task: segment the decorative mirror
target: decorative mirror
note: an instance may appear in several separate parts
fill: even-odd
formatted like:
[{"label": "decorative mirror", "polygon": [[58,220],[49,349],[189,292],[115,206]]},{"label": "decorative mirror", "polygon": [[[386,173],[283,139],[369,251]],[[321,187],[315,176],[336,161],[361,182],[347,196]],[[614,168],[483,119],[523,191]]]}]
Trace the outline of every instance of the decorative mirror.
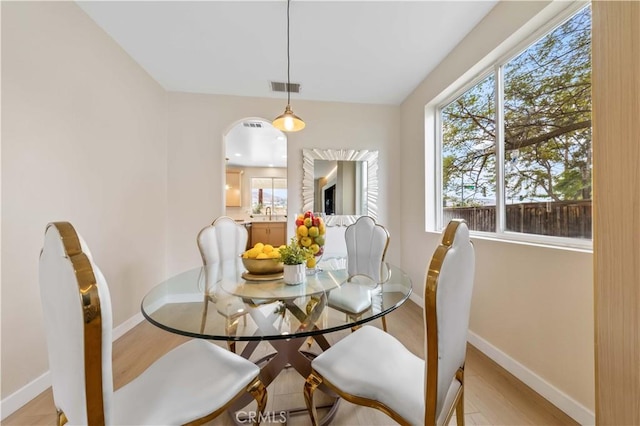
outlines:
[{"label": "decorative mirror", "polygon": [[302,211],[325,212],[325,223],[329,226],[346,226],[355,222],[359,216],[368,215],[377,221],[378,177],[378,151],[338,149],[303,149]]}]

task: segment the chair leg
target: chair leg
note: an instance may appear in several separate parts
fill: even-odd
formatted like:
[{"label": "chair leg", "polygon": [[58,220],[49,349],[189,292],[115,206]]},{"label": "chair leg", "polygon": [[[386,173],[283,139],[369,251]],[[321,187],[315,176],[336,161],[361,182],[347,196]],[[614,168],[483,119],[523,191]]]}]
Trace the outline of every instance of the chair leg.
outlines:
[{"label": "chair leg", "polygon": [[253,396],[257,403],[257,410],[258,412],[254,422],[255,426],[259,425],[260,421],[263,417],[267,402],[267,398],[268,398],[266,389],[264,385],[257,377],[249,386],[247,390]]},{"label": "chair leg", "polygon": [[381,317],[383,328],[384,331],[387,332],[387,329],[386,316],[383,316]]},{"label": "chair leg", "polygon": [[[230,336],[235,336],[236,334],[239,320],[237,318],[233,319],[227,319],[226,330],[227,335]],[[229,351],[234,352],[235,354],[236,348],[236,342],[234,341],[229,341],[227,342]]]},{"label": "chair leg", "polygon": [[206,295],[204,299],[204,304],[202,316],[200,331],[201,334],[203,334],[206,322],[208,310],[208,298]]},{"label": "chair leg", "polygon": [[456,418],[457,426],[464,426],[464,366],[458,370],[456,374],[456,378],[461,384],[460,396],[456,405]]},{"label": "chair leg", "polygon": [[[349,315],[350,320],[354,322],[360,320],[362,316],[363,315]],[[357,330],[363,326],[361,325],[351,326],[351,331],[353,332]]]},{"label": "chair leg", "polygon": [[464,388],[461,393],[460,397],[456,406],[456,418],[457,426],[464,426],[465,422],[464,415]]},{"label": "chair leg", "polygon": [[57,410],[57,424],[58,426],[62,426],[66,424],[68,421],[66,417],[66,416],[62,410]]},{"label": "chair leg", "polygon": [[314,393],[318,386],[322,383],[322,379],[318,377],[312,372],[306,380],[304,387],[304,397],[305,401],[311,420],[312,426],[318,426],[318,416],[315,404],[313,398]]}]

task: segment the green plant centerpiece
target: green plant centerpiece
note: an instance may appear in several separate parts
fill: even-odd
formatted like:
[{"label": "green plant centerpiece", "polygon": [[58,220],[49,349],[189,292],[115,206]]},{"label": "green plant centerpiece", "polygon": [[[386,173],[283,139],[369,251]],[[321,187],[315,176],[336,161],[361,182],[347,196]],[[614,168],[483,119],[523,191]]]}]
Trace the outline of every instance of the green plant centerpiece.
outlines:
[{"label": "green plant centerpiece", "polygon": [[306,277],[306,260],[312,253],[305,247],[299,246],[295,237],[293,237],[287,246],[279,248],[280,260],[284,265],[284,275],[283,279],[286,284],[295,285],[303,283]]},{"label": "green plant centerpiece", "polygon": [[296,238],[291,238],[289,245],[284,246],[279,249],[280,257],[280,261],[285,265],[294,265],[301,264],[305,263],[307,259],[311,252],[306,247],[302,247],[298,245]]}]

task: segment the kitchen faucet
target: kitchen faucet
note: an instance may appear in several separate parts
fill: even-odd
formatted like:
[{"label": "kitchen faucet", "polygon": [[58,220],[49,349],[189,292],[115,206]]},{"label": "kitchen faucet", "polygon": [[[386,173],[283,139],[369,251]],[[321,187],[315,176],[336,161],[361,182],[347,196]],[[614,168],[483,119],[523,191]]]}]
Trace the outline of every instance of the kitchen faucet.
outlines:
[{"label": "kitchen faucet", "polygon": [[265,209],[265,215],[268,214],[269,216],[269,221],[273,220],[272,219],[272,213],[271,208],[272,207],[268,206]]}]

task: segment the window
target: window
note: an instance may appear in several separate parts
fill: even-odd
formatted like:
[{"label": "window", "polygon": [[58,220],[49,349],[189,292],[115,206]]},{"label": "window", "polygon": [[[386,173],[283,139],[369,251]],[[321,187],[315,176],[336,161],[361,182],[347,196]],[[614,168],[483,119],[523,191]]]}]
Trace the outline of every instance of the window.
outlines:
[{"label": "window", "polygon": [[251,205],[252,213],[257,214],[265,214],[269,206],[273,215],[287,215],[287,178],[280,178],[262,177],[260,178],[251,178]]},{"label": "window", "polygon": [[451,218],[465,218],[471,230],[540,241],[535,235],[543,236],[542,241],[551,241],[548,237],[555,237],[557,242],[572,244],[580,239],[588,244],[591,237],[591,31],[591,12],[588,6],[510,59],[497,63],[469,88],[443,104],[438,110],[441,183],[440,196],[442,208],[437,212],[437,224],[442,229]]}]

